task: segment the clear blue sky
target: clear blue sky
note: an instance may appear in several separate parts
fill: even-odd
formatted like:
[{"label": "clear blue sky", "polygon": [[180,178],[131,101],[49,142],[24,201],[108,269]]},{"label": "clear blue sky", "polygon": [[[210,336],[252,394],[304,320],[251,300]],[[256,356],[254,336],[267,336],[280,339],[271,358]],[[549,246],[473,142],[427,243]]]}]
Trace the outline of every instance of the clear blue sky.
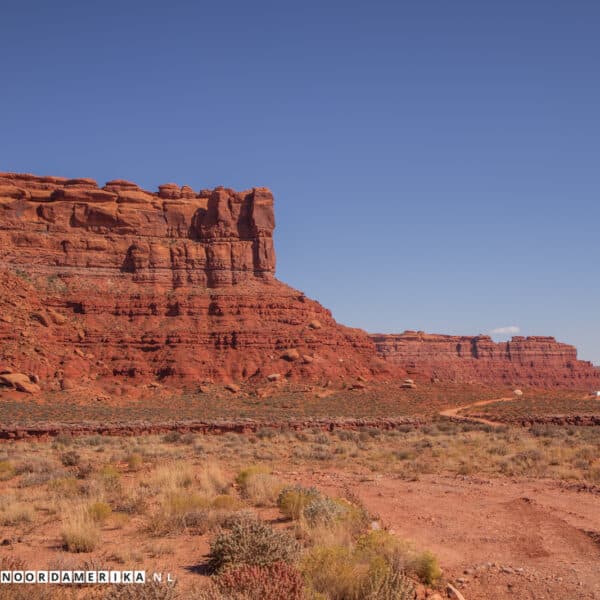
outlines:
[{"label": "clear blue sky", "polygon": [[56,175],[130,179],[150,189],[169,180],[199,188],[220,185],[243,189],[257,185],[272,187],[276,197],[278,276],[329,307],[339,321],[373,331],[420,330],[472,334],[517,325],[524,335],[547,334],[577,345],[581,356],[600,364],[599,272],[600,178],[600,4],[592,1],[463,1],[459,0],[274,2],[36,1],[3,1],[1,18],[0,169]]}]

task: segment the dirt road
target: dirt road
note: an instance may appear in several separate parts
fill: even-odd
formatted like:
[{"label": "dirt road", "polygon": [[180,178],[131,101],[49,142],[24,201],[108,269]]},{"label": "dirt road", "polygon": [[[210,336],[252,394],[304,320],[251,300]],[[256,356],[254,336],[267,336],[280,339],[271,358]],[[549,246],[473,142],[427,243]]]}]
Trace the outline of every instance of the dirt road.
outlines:
[{"label": "dirt road", "polygon": [[329,471],[296,474],[299,481],[314,484],[334,494],[341,494],[345,486],[350,487],[361,499],[372,513],[380,515],[382,522],[400,537],[411,540],[421,549],[429,549],[437,555],[446,575],[460,590],[467,600],[583,600],[600,599],[600,547],[596,540],[600,539],[600,495],[563,489],[557,482],[430,475],[421,476],[417,482],[358,471],[354,473]]},{"label": "dirt road", "polygon": [[492,421],[484,418],[467,416],[459,414],[462,410],[473,407],[486,405],[499,402],[515,401],[515,397],[503,397],[501,398],[479,401],[469,404],[442,410],[438,414],[445,417],[472,422],[475,422],[497,427],[502,425],[502,423]]}]

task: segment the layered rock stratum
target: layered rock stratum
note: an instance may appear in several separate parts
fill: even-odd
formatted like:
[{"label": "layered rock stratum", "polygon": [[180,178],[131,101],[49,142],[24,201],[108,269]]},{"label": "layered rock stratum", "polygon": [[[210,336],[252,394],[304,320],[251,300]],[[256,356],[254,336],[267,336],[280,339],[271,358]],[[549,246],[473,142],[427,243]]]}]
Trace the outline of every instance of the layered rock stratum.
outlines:
[{"label": "layered rock stratum", "polygon": [[187,186],[166,183],[153,193],[125,180],[114,180],[99,188],[96,181],[0,172],[0,383],[34,394],[38,390],[70,389],[74,386],[102,387],[109,381],[127,381],[135,386],[154,382],[176,386],[209,381],[229,383],[245,381],[349,381],[400,378],[408,375],[435,381],[549,386],[600,386],[598,369],[577,359],[575,349],[550,338],[515,338],[507,344],[493,344],[492,339],[430,335],[412,332],[396,335],[373,335],[338,324],[326,308],[275,278],[273,195],[266,187],[239,192],[226,188],[196,191]]},{"label": "layered rock stratum", "polygon": [[379,354],[389,362],[400,366],[416,377],[445,382],[468,383],[478,382],[537,387],[587,387],[600,385],[600,370],[590,362],[578,360],[576,348],[570,345],[558,342],[551,336],[516,336],[506,342],[494,342],[488,335],[470,336],[452,336],[413,331],[406,331],[401,334],[371,334]]},{"label": "layered rock stratum", "polygon": [[168,382],[232,381],[277,376],[293,379],[372,378],[383,369],[367,333],[339,325],[323,306],[275,279],[273,194],[266,188],[256,188],[242,192],[221,188],[198,191],[172,184],[160,185],[158,192],[148,192],[125,180],[110,181],[100,189],[94,180],[0,173],[0,267],[3,271],[0,307],[0,368],[38,375],[43,385],[67,388],[71,385],[120,378],[140,383],[154,380]]}]

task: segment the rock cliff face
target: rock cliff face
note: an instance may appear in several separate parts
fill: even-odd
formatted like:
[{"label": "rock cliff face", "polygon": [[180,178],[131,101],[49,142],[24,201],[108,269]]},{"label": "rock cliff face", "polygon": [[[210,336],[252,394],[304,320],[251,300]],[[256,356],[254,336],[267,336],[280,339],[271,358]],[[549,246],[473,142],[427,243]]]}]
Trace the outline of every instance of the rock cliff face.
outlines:
[{"label": "rock cliff face", "polygon": [[555,386],[570,387],[600,386],[600,370],[588,362],[578,360],[576,349],[572,346],[558,342],[552,337],[513,337],[510,342],[496,343],[487,335],[472,337],[429,334],[423,332],[407,331],[401,334],[371,334],[379,354],[389,362],[407,369],[409,374],[438,381],[463,383],[478,382],[524,386],[549,387]]},{"label": "rock cliff face", "polygon": [[336,324],[328,310],[274,278],[275,264],[272,235],[274,227],[273,196],[265,187],[239,192],[224,188],[195,192],[190,188],[168,183],[152,194],[125,180],[110,181],[100,189],[94,180],[0,173],[0,263],[2,287],[0,305],[0,367],[39,375],[43,387],[50,388],[119,378],[141,383],[156,380],[170,382],[231,381],[278,374],[282,377],[315,379],[371,377],[381,369],[368,334]]},{"label": "rock cliff face", "polygon": [[543,386],[600,386],[599,370],[577,359],[575,349],[550,338],[515,338],[506,344],[496,344],[488,337],[458,337],[409,332],[398,335],[371,335],[339,325],[324,307],[274,278],[275,260],[272,235],[274,227],[273,195],[265,187],[239,192],[224,188],[198,191],[168,183],[151,193],[126,180],[109,181],[102,189],[92,180],[0,173],[0,385],[34,391],[41,389],[101,388],[111,382],[147,383],[160,382],[174,386],[203,382],[309,380],[322,382],[412,375],[433,380]]}]

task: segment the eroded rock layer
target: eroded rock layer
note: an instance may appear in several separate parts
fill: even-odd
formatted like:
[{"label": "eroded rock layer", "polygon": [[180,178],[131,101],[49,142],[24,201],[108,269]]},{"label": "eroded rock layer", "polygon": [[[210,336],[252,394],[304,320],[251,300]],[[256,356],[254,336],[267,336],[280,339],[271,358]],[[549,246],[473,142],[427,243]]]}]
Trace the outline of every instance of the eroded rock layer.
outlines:
[{"label": "eroded rock layer", "polygon": [[406,330],[403,334],[372,334],[371,338],[375,344],[379,355],[390,363],[404,367],[410,374],[435,381],[464,383],[477,382],[523,386],[548,387],[579,387],[600,386],[600,370],[589,362],[578,360],[575,346],[557,342],[553,337],[532,336],[528,337],[517,336],[505,343],[495,343],[489,336],[483,335],[473,337],[431,334]]},{"label": "eroded rock layer", "polygon": [[275,260],[272,237],[274,218],[272,193],[263,187],[239,193],[225,188],[195,192],[190,187],[166,184],[153,194],[123,180],[111,181],[100,189],[94,180],[57,178],[5,173],[0,175],[0,266],[2,278],[0,328],[0,368],[37,375],[47,389],[122,378],[142,383],[153,380],[180,382],[225,381],[273,376],[314,379],[371,377],[382,369],[367,333],[338,325],[325,308],[274,278]]}]

